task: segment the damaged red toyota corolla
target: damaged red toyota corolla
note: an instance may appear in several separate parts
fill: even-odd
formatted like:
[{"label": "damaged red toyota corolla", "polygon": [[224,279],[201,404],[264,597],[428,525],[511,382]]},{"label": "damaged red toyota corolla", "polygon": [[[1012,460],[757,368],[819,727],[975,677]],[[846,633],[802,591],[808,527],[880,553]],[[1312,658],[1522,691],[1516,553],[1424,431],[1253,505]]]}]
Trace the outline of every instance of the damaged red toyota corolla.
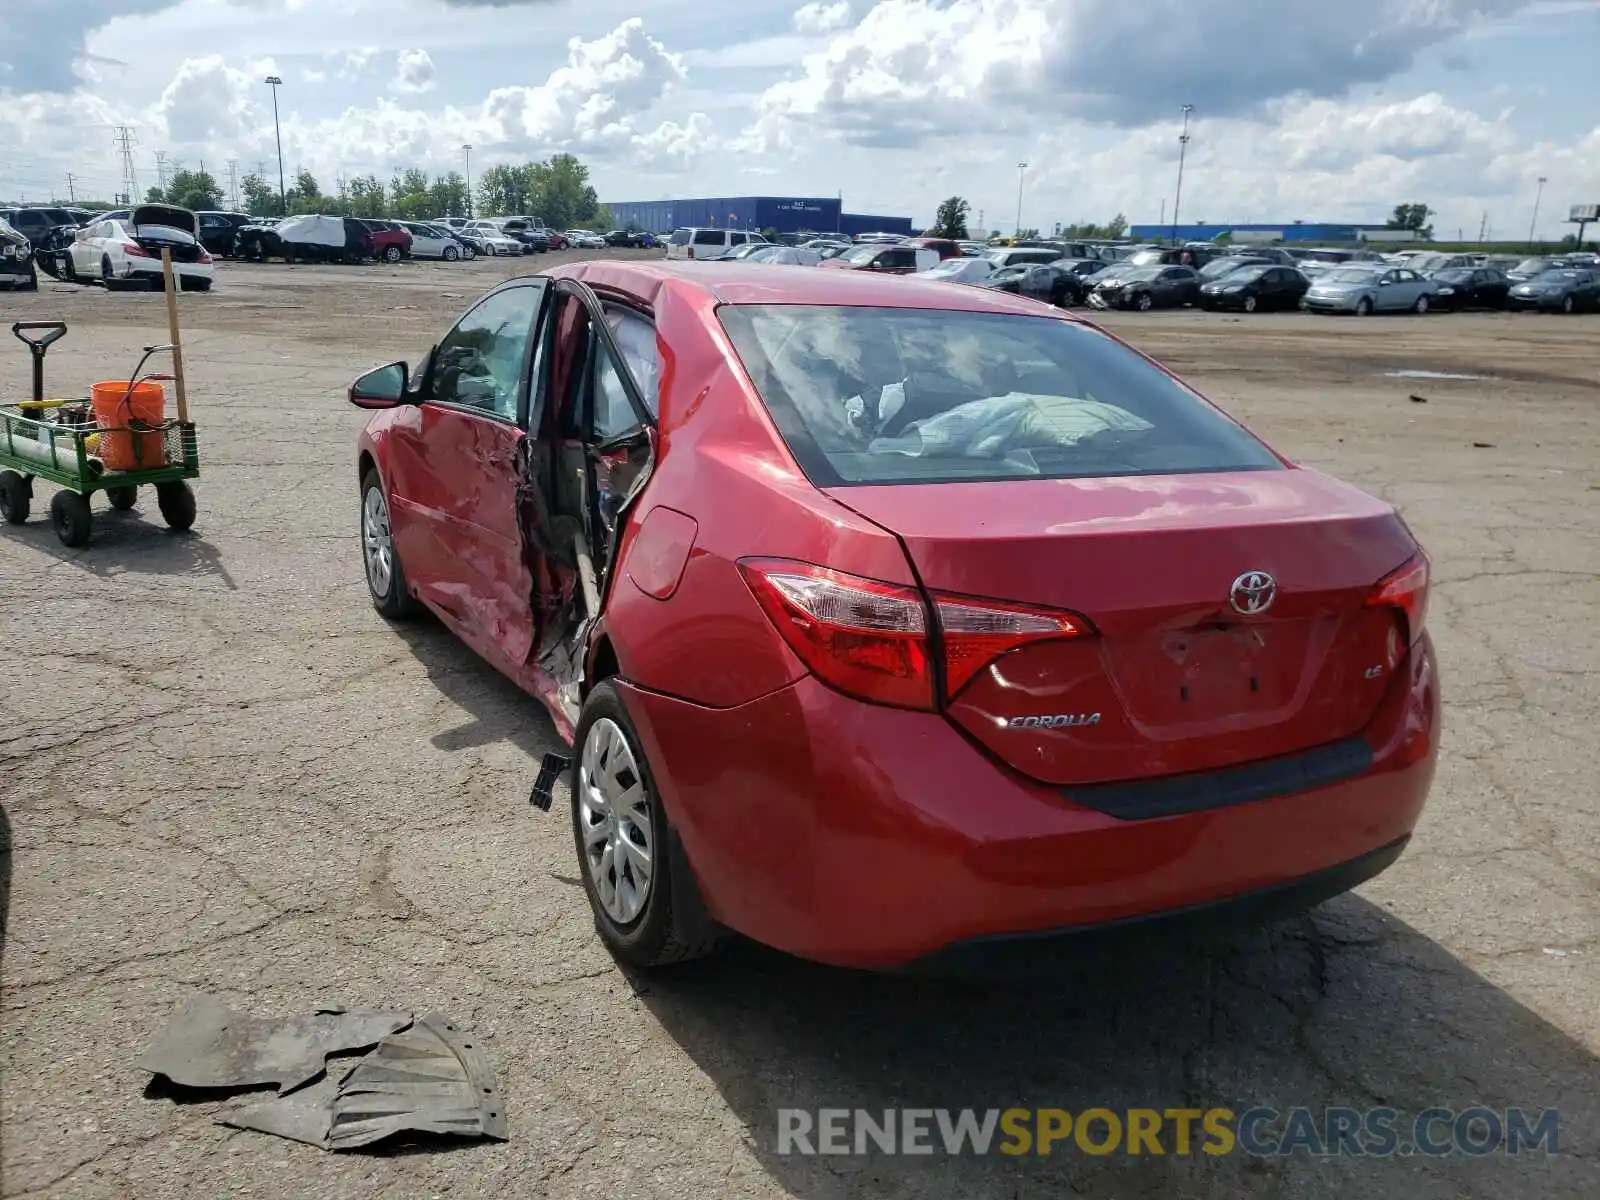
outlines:
[{"label": "damaged red toyota corolla", "polygon": [[620,958],[648,965],[695,956],[727,928],[796,954],[840,964],[890,968],[999,937],[1078,931],[1181,910],[1258,912],[1311,904],[1376,875],[1401,853],[1434,775],[1440,713],[1433,654],[1424,626],[1429,563],[1392,507],[1318,472],[1291,465],[1151,361],[1088,323],[1003,294],[896,278],[741,264],[599,262],[507,282],[474,305],[413,373],[399,363],[359,378],[350,399],[379,412],[361,436],[359,471],[367,579],[380,613],[399,619],[421,601],[482,656],[545,703],[574,748],[572,822],[599,933]]}]

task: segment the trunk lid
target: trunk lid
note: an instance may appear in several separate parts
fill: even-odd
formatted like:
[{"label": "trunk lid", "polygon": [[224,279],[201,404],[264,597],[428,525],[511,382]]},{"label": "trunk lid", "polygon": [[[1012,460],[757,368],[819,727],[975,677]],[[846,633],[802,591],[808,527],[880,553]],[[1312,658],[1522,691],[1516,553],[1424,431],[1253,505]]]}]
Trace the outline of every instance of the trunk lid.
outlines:
[{"label": "trunk lid", "polygon": [[[948,701],[946,716],[1010,765],[1040,781],[1062,785],[1173,775],[1288,754],[1358,734],[1371,719],[1387,687],[1401,627],[1394,611],[1364,606],[1377,583],[1416,552],[1415,543],[1390,506],[1317,471],[1296,468],[1236,473],[833,488],[831,497],[901,537],[926,589],[1076,612],[1090,619],[1099,636],[1030,644],[992,661]],[[1241,613],[1230,601],[1239,580],[1258,571],[1272,577],[1273,601],[1259,612]]]}]

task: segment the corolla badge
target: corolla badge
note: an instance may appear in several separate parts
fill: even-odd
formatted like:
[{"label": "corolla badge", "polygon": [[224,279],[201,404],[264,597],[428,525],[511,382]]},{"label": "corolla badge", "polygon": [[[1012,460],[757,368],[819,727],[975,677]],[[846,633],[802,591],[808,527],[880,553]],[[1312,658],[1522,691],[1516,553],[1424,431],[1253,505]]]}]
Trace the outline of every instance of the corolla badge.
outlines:
[{"label": "corolla badge", "polygon": [[1241,615],[1258,615],[1268,610],[1276,599],[1276,582],[1270,574],[1262,571],[1247,571],[1236,578],[1231,585],[1229,596],[1230,606]]},{"label": "corolla badge", "polygon": [[1005,721],[1005,727],[1011,729],[1049,729],[1098,725],[1101,720],[1101,712],[1062,714],[1012,717]]}]

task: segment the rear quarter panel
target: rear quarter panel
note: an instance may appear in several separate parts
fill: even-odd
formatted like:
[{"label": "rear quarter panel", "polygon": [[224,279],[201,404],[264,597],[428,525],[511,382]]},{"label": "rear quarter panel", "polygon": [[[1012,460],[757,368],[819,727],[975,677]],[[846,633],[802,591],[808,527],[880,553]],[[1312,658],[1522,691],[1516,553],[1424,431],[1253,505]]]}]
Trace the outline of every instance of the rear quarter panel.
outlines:
[{"label": "rear quarter panel", "polygon": [[[661,429],[654,472],[627,523],[606,601],[605,628],[622,674],[637,685],[714,707],[731,707],[774,691],[806,673],[758,606],[736,563],[750,555],[798,559],[881,580],[910,583],[914,578],[896,539],[816,490],[798,470],[727,342],[710,298],[697,290],[668,284],[654,298],[661,361]],[[684,553],[681,573],[670,589],[662,585],[661,546],[650,517],[655,508],[669,509],[693,523],[693,542]],[[668,524],[681,531],[685,522],[675,516]]]}]

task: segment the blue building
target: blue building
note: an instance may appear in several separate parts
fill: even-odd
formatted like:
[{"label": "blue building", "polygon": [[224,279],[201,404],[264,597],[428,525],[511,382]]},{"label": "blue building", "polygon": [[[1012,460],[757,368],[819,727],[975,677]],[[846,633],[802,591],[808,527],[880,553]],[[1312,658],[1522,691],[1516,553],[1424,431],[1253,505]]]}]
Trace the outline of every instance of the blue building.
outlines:
[{"label": "blue building", "polygon": [[835,233],[851,236],[861,233],[880,232],[908,235],[915,231],[910,217],[845,213],[839,197],[779,197],[749,196],[628,202],[605,202],[617,226],[664,233],[683,227],[711,227],[755,230],[774,229],[780,233]]},{"label": "blue building", "polygon": [[1391,239],[1396,232],[1381,224],[1288,223],[1284,224],[1181,224],[1177,226],[1150,224],[1132,226],[1129,232],[1134,240],[1157,242],[1170,240],[1176,236],[1177,241],[1212,241],[1225,232],[1238,241],[1278,239],[1285,242],[1328,243],[1354,243],[1363,240],[1363,234],[1377,232],[1390,234]]}]

